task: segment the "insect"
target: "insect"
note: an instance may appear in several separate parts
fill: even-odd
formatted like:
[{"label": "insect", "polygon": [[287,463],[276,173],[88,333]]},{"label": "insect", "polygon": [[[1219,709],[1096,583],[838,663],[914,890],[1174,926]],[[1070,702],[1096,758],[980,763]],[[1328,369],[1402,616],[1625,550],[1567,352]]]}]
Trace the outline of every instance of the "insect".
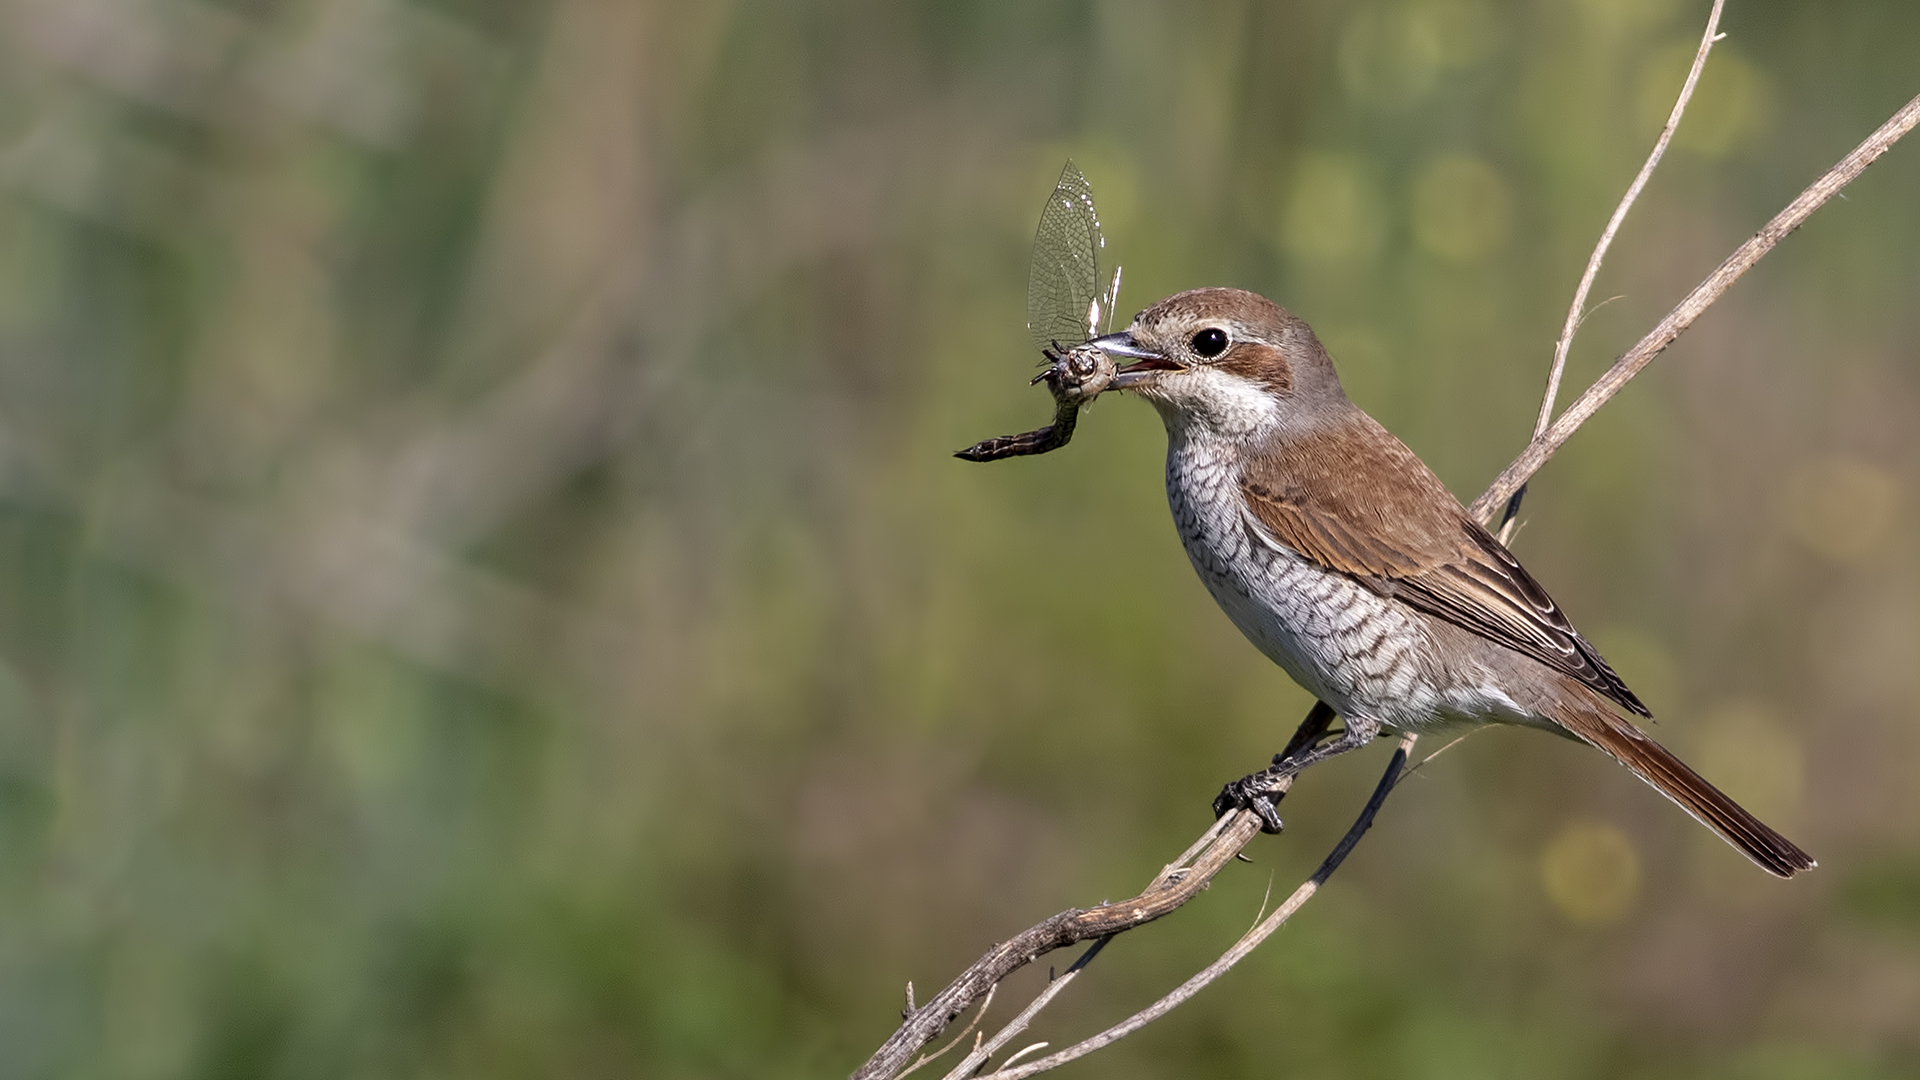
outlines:
[{"label": "insect", "polygon": [[1031,382],[1045,382],[1057,402],[1053,423],[1033,431],[987,439],[955,454],[969,461],[990,461],[1008,457],[1049,452],[1065,445],[1072,436],[1080,409],[1110,387],[1115,374],[1114,360],[1098,348],[1085,344],[1110,324],[1122,274],[1117,265],[1107,289],[1100,290],[1099,252],[1104,246],[1091,185],[1072,161],[1068,160],[1042,214],[1031,252],[1028,287],[1028,331],[1049,366]]}]

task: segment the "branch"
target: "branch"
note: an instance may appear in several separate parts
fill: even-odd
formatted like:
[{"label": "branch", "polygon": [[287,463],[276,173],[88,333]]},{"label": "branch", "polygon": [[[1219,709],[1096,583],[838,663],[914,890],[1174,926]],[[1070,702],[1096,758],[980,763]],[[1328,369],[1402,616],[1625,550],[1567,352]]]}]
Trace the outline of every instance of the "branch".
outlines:
[{"label": "branch", "polygon": [[[1561,335],[1556,343],[1546,387],[1532,438],[1537,441],[1549,426],[1574,337],[1587,315],[1586,304],[1589,293],[1618,229],[1658,165],[1685,112],[1714,43],[1722,36],[1716,32],[1725,0],[1714,0],[1696,55],[1669,116],[1648,157],[1611,216],[1593,250],[1571,301]],[[1510,543],[1526,488],[1523,481],[1507,500],[1496,531],[1502,543]]]},{"label": "branch", "polygon": [[1279,928],[1287,919],[1310,899],[1341,864],[1373,824],[1374,817],[1403,774],[1404,765],[1418,736],[1410,733],[1402,735],[1386,769],[1360,816],[1314,874],[1293,892],[1282,905],[1238,941],[1214,963],[1147,1008],[1103,1032],[1055,1054],[1012,1069],[1005,1069],[985,1075],[981,1080],[1017,1080],[1046,1071],[1117,1041],[1175,1008],[1229,970]]},{"label": "branch", "polygon": [[1916,97],[1806,190],[1730,256],[1668,314],[1651,332],[1619,359],[1543,433],[1539,435],[1468,509],[1483,521],[1497,505],[1511,497],[1567,440],[1635,375],[1664,350],[1753,265],[1920,122],[1920,97]]},{"label": "branch", "polygon": [[927,1003],[909,1014],[894,1035],[853,1075],[854,1080],[879,1080],[896,1076],[914,1053],[939,1034],[952,1020],[1006,976],[1051,951],[1082,941],[1106,937],[1152,921],[1178,908],[1206,887],[1214,875],[1261,831],[1259,816],[1244,810],[1221,818],[1180,858],[1163,870],[1145,891],[1129,900],[1088,909],[1068,909],[995,947]]},{"label": "branch", "polygon": [[1063,975],[1050,980],[1046,988],[1010,1023],[983,1045],[976,1043],[976,1048],[947,1074],[944,1080],[962,1080],[973,1075],[979,1067],[1011,1039],[1026,1029],[1033,1017],[1073,980],[1086,965],[1091,962],[1113,937],[1100,937]]},{"label": "branch", "polygon": [[[1166,915],[1206,888],[1216,873],[1260,833],[1262,824],[1257,814],[1244,810],[1221,816],[1186,851],[1162,869],[1145,891],[1133,899],[1092,909],[1068,909],[991,950],[928,1003],[904,1017],[902,1025],[853,1076],[851,1080],[888,1080],[898,1075],[908,1058],[938,1035],[960,1013],[1009,974],[1052,950],[1093,938],[1103,939]],[[1326,705],[1317,702],[1288,742],[1284,755],[1313,743],[1326,729],[1335,715]],[[994,1038],[997,1045],[1014,1036],[1063,986],[1064,979],[1054,981],[1041,997]],[[1098,952],[1092,948],[1067,973],[1071,977]],[[1294,777],[1284,777],[1276,802],[1291,787]]]},{"label": "branch", "polygon": [[1574,336],[1584,318],[1587,297],[1618,229],[1660,161],[1683,116],[1713,45],[1719,38],[1717,29],[1725,0],[1715,0],[1696,56],[1666,123],[1646,161],[1614,211],[1592,253],[1569,308],[1562,334],[1556,344],[1548,381],[1533,437],[1537,439],[1548,427]]}]

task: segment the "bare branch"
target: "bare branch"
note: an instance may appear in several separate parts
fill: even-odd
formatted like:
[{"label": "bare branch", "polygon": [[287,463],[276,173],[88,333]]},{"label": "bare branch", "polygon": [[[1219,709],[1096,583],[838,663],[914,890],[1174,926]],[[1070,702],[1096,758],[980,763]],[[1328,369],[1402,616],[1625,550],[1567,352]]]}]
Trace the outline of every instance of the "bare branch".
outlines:
[{"label": "bare branch", "polygon": [[1493,509],[1509,498],[1603,405],[1669,345],[1753,265],[1920,122],[1920,97],[1916,97],[1807,189],[1729,257],[1669,313],[1651,332],[1619,359],[1543,433],[1535,439],[1468,509],[1483,521]]},{"label": "bare branch", "polygon": [[[1547,382],[1532,438],[1536,440],[1548,429],[1574,338],[1590,312],[1586,310],[1587,297],[1619,227],[1659,163],[1684,114],[1713,45],[1720,39],[1717,29],[1725,0],[1715,0],[1697,53],[1667,121],[1645,163],[1621,199],[1592,252],[1569,308],[1562,334],[1557,340]],[[1527,489],[1523,482],[1506,500],[1496,532],[1501,544],[1509,544],[1518,526],[1517,517]]]},{"label": "bare branch", "polygon": [[1089,909],[1068,909],[996,946],[932,999],[908,1016],[891,1038],[853,1075],[855,1080],[878,1080],[895,1076],[913,1053],[937,1035],[972,1002],[1006,976],[1052,950],[1081,941],[1108,936],[1142,925],[1173,911],[1204,889],[1218,871],[1261,830],[1258,815],[1242,810],[1219,819],[1211,842],[1202,846],[1191,864],[1167,868],[1146,891],[1129,900]]},{"label": "bare branch", "polygon": [[1585,315],[1586,300],[1615,235],[1663,156],[1684,114],[1713,45],[1718,39],[1717,30],[1725,0],[1714,0],[1698,50],[1668,119],[1645,163],[1630,185],[1608,222],[1591,255],[1569,308],[1562,333],[1556,344],[1548,381],[1533,436],[1536,440],[1549,426],[1572,342]]},{"label": "bare branch", "polygon": [[1417,734],[1403,734],[1383,775],[1355,823],[1312,876],[1264,921],[1247,933],[1220,958],[1154,1004],[1101,1033],[1057,1053],[1022,1066],[988,1074],[980,1080],[1018,1080],[1048,1070],[1102,1048],[1159,1018],[1223,975],[1287,921],[1328,880],[1370,828],[1377,813],[1400,778]]},{"label": "bare branch", "polygon": [[[989,993],[1007,975],[1055,949],[1094,938],[1106,939],[1171,912],[1205,889],[1218,871],[1235,858],[1261,829],[1259,815],[1243,810],[1221,816],[1175,861],[1165,866],[1143,892],[1132,899],[1091,909],[1069,909],[1025,931],[988,952],[926,1004],[910,1012],[891,1038],[854,1074],[852,1080],[888,1080],[899,1075],[913,1053],[939,1035],[945,1027],[983,993]],[[1317,703],[1288,743],[1289,751],[1308,742],[1326,727],[1332,713]],[[1014,1023],[1023,1024],[1065,986],[1057,979]],[[1074,974],[1100,951],[1097,946],[1081,957],[1068,974]],[[1286,777],[1276,799],[1291,787],[1293,777]]]},{"label": "bare branch", "polygon": [[[978,1046],[946,1076],[944,1080],[965,1080],[1003,1046],[1028,1027],[1033,1017],[1073,980],[1086,965],[1113,939],[1109,936],[1098,939],[1064,974],[1050,981],[1044,991],[1007,1025],[983,1045]],[[1025,1054],[1031,1047],[1019,1052]]]},{"label": "bare branch", "polygon": [[[924,1054],[912,1064],[898,1074],[901,1079],[943,1056],[967,1038],[979,1025],[990,1007],[999,986],[990,987],[970,1023],[959,1034],[938,1050]],[[907,1010],[910,1014],[914,1008],[910,992],[907,999]],[[980,1040],[975,1038],[975,1047],[979,1046]]]},{"label": "bare branch", "polygon": [[[976,1041],[975,1050],[948,1075],[947,1080],[959,1080],[975,1071],[998,1049],[1030,1025],[1031,1021],[1113,938],[1108,936],[1099,939],[1060,979],[1051,980],[1043,993],[983,1047]],[[1317,703],[1297,729],[1280,756],[1285,757],[1309,746],[1323,734],[1335,715],[1322,703]],[[1155,882],[1167,879],[1178,872],[1237,820],[1238,814],[1223,815],[1173,862],[1162,868]],[[1047,1044],[1042,1043],[1022,1050],[1001,1064],[1003,1069],[1015,1058]],[[1279,797],[1292,787],[1293,776],[1286,776]],[[1240,842],[1241,847],[1252,839],[1251,834]],[[923,1056],[908,1072],[928,1059]],[[1244,858],[1236,847],[1232,857]],[[1264,899],[1261,914],[1266,914]]]},{"label": "bare branch", "polygon": [[1044,1041],[1032,1044],[1014,1053],[1007,1058],[1005,1064],[1008,1065],[1032,1052],[1045,1048],[1050,1044]]}]

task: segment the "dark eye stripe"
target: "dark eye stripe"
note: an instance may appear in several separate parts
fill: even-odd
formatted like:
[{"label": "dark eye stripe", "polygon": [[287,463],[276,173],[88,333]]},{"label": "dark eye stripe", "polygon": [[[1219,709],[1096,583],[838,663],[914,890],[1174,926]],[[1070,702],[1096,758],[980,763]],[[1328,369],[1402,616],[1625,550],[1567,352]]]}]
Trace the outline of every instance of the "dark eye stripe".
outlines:
[{"label": "dark eye stripe", "polygon": [[1281,351],[1258,341],[1243,341],[1232,347],[1231,351],[1222,355],[1212,366],[1219,370],[1261,383],[1274,393],[1285,394],[1292,392],[1292,369]]}]

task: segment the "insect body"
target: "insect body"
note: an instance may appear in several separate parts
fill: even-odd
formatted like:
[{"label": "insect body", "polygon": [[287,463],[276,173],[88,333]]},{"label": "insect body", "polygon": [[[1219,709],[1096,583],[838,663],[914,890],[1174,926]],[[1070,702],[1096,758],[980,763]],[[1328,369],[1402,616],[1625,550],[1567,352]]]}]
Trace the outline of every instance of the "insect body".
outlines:
[{"label": "insect body", "polygon": [[1100,292],[1099,253],[1104,244],[1089,182],[1072,161],[1068,161],[1041,217],[1031,254],[1028,290],[1028,332],[1050,366],[1032,381],[1045,382],[1056,400],[1055,418],[1048,426],[1028,432],[988,439],[955,454],[969,461],[989,461],[1007,457],[1050,452],[1066,444],[1074,431],[1079,410],[1110,386],[1115,374],[1114,360],[1099,349],[1083,344],[1061,345],[1062,339],[1080,344],[1096,336],[1110,320],[1122,277],[1117,266],[1107,290]]},{"label": "insect body", "polygon": [[1116,366],[1112,358],[1100,349],[1087,345],[1062,348],[1055,344],[1042,351],[1052,363],[1034,382],[1045,381],[1056,400],[1055,419],[1049,426],[1023,433],[990,438],[956,453],[957,457],[972,461],[989,461],[1012,456],[1046,453],[1065,445],[1072,436],[1080,409],[1109,387],[1115,374]]}]

